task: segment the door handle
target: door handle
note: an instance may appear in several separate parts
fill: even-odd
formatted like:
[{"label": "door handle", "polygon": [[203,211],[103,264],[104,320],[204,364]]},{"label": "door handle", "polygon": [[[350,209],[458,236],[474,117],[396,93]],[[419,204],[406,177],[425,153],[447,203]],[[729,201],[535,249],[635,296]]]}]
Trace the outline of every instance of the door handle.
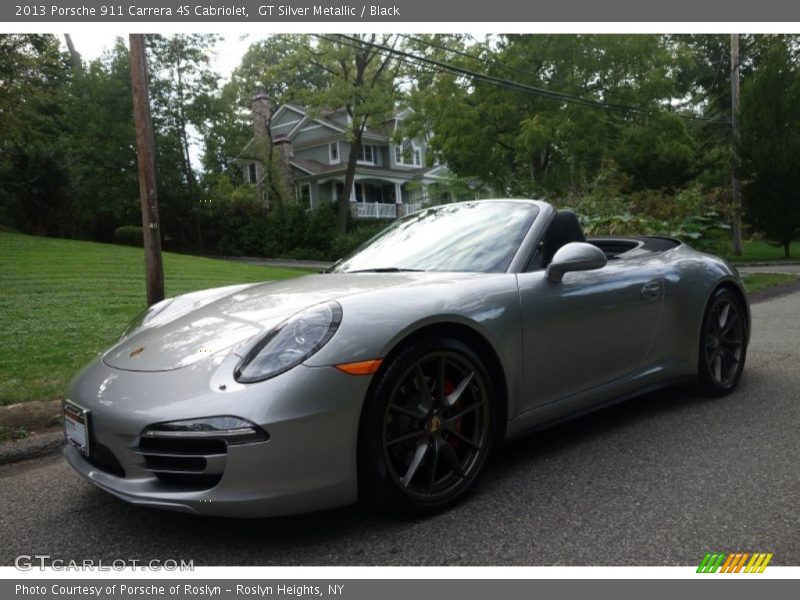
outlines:
[{"label": "door handle", "polygon": [[661,291],[661,282],[657,280],[654,280],[647,283],[643,286],[641,290],[642,296],[648,299],[655,299],[660,295]]}]

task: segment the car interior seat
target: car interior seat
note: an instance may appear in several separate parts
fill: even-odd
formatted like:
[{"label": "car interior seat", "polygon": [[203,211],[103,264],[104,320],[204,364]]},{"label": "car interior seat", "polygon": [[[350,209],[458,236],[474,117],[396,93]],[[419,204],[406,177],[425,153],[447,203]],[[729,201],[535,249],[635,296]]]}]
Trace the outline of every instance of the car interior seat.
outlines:
[{"label": "car interior seat", "polygon": [[586,238],[583,232],[576,214],[571,211],[563,210],[565,211],[558,211],[548,227],[541,246],[537,262],[539,268],[544,268],[551,262],[554,255],[560,248],[568,243],[575,242],[586,242]]}]

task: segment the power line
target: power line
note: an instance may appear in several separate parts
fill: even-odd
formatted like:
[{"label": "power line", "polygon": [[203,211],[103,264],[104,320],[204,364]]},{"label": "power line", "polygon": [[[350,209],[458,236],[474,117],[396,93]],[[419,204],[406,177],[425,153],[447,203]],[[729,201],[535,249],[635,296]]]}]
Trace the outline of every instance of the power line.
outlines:
[{"label": "power line", "polygon": [[[423,65],[448,73],[467,77],[474,81],[479,81],[510,90],[568,103],[617,112],[650,115],[654,112],[643,108],[603,102],[535,86],[483,73],[434,59],[417,55],[413,53],[345,35],[339,35],[333,38],[317,34],[315,37],[358,49],[362,49],[366,46],[382,53],[392,55],[399,60],[408,64]],[[676,115],[681,119],[724,124],[728,121],[689,115]],[[469,56],[478,60],[485,60],[473,55]],[[451,50],[446,47],[442,45],[442,49]]]},{"label": "power line", "polygon": [[398,34],[403,38],[440,49],[454,54],[490,65],[494,65],[507,71],[514,72],[532,77],[539,77],[536,73],[511,65],[506,64],[494,59],[489,59],[479,56],[457,49],[449,47],[431,40],[427,40],[406,34]]}]

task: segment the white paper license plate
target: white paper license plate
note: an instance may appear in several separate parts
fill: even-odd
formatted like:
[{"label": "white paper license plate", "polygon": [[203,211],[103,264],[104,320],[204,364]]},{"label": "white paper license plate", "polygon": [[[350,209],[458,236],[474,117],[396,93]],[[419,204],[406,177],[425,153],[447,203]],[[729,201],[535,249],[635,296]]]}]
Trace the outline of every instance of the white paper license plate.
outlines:
[{"label": "white paper license plate", "polygon": [[64,421],[65,435],[68,441],[74,445],[85,456],[89,456],[89,428],[88,419],[89,411],[78,406],[70,402],[65,402],[64,409]]}]

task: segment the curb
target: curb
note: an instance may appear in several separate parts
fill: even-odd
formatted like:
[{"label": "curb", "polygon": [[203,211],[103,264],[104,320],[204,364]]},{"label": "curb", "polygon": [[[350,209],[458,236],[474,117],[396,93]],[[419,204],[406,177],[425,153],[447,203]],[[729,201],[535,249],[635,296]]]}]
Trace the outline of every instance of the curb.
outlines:
[{"label": "curb", "polygon": [[45,401],[31,401],[2,406],[0,406],[0,425],[15,427],[22,427],[30,431],[43,430],[59,425],[61,421],[61,401],[56,399]]},{"label": "curb", "polygon": [[65,443],[62,427],[52,427],[20,440],[0,444],[0,465],[14,463],[50,455],[60,450]]}]

